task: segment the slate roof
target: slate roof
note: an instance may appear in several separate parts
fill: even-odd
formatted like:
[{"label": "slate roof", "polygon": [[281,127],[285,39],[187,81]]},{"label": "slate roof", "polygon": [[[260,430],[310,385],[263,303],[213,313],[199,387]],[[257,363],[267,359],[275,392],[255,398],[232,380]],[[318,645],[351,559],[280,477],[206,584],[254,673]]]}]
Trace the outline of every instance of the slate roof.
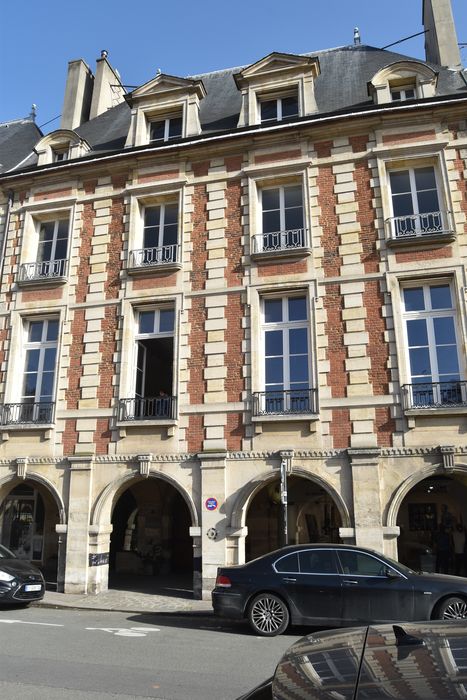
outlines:
[{"label": "slate roof", "polygon": [[34,146],[42,136],[42,133],[34,122],[29,119],[22,119],[0,123],[0,173],[5,172],[18,165],[23,163],[24,159],[30,154]]},{"label": "slate roof", "polygon": [[[326,114],[374,104],[368,93],[367,84],[380,69],[397,61],[418,60],[402,54],[365,45],[351,45],[303,54],[320,60],[321,74],[315,79],[315,94],[319,114]],[[236,129],[241,105],[241,95],[232,76],[247,66],[233,68],[187,77],[203,81],[207,94],[200,104],[200,118],[203,134],[213,134]],[[101,154],[118,151],[124,148],[130,122],[130,109],[125,101],[115,107],[76,128],[76,132],[90,144],[92,153]],[[418,61],[433,68],[438,73],[437,96],[467,93],[467,86],[459,72],[429,63]],[[33,154],[21,167],[33,166],[36,160]]]}]

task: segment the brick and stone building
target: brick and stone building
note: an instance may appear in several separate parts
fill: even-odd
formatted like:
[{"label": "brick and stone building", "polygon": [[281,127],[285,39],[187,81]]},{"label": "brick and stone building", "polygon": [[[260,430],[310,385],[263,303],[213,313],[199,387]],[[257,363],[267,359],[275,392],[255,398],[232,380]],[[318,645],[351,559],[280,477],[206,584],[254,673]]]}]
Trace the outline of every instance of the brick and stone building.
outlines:
[{"label": "brick and stone building", "polygon": [[288,475],[288,541],[340,541],[370,546],[416,567],[431,547],[437,526],[467,522],[467,279],[467,77],[461,66],[449,1],[425,0],[423,7],[427,41],[427,62],[361,44],[301,55],[272,53],[249,66],[183,78],[161,73],[128,94],[104,51],[93,74],[83,60],[70,62],[60,129],[37,138],[30,156],[0,173],[3,254],[0,284],[0,523],[2,544],[56,572],[60,591],[96,593],[107,588],[109,572],[186,576],[198,596],[211,590],[218,564],[242,562],[281,544],[284,526],[280,502],[280,473]]}]

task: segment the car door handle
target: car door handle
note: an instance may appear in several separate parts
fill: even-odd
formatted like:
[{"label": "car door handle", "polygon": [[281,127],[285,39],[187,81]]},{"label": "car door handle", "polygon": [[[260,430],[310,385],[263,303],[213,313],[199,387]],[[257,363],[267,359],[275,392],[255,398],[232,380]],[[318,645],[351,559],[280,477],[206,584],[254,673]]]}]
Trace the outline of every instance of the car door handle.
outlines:
[{"label": "car door handle", "polygon": [[358,580],[344,580],[343,583],[347,585],[358,585]]},{"label": "car door handle", "polygon": [[285,577],[284,579],[283,577],[283,582],[292,583],[294,583],[298,580],[295,578]]}]

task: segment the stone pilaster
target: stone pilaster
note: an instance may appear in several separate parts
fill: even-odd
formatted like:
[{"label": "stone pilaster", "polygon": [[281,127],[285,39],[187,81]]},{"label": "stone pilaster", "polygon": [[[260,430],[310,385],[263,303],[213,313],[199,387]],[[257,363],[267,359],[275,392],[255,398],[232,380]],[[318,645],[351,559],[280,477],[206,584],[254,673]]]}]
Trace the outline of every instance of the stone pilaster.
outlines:
[{"label": "stone pilaster", "polygon": [[351,467],[354,513],[355,543],[360,546],[372,548],[384,552],[383,539],[381,491],[379,462],[381,453],[378,448],[352,448],[347,451]]},{"label": "stone pilaster", "polygon": [[[208,598],[214,585],[217,573],[217,567],[223,565],[226,559],[226,522],[225,511],[226,489],[226,452],[206,452],[198,455],[201,471],[201,542],[203,555],[202,564],[202,598]],[[207,507],[208,499],[216,499],[217,507],[212,510]]]},{"label": "stone pilaster", "polygon": [[70,471],[68,507],[68,517],[66,559],[64,593],[88,593],[89,541],[89,531],[92,476],[92,456],[76,456],[70,458]]}]

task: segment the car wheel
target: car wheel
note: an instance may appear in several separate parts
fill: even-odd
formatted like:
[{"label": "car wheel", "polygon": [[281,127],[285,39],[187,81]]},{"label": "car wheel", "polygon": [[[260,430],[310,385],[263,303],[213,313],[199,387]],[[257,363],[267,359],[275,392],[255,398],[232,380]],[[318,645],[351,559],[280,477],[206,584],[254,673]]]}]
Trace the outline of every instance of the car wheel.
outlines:
[{"label": "car wheel", "polygon": [[248,617],[250,625],[255,633],[264,636],[273,636],[281,634],[285,631],[289,623],[289,611],[282,599],[271,593],[261,593],[254,598],[249,608]]},{"label": "car wheel", "polygon": [[451,597],[442,602],[437,609],[437,613],[436,615],[437,619],[450,620],[464,619],[467,618],[467,602],[461,598],[455,597]]}]

